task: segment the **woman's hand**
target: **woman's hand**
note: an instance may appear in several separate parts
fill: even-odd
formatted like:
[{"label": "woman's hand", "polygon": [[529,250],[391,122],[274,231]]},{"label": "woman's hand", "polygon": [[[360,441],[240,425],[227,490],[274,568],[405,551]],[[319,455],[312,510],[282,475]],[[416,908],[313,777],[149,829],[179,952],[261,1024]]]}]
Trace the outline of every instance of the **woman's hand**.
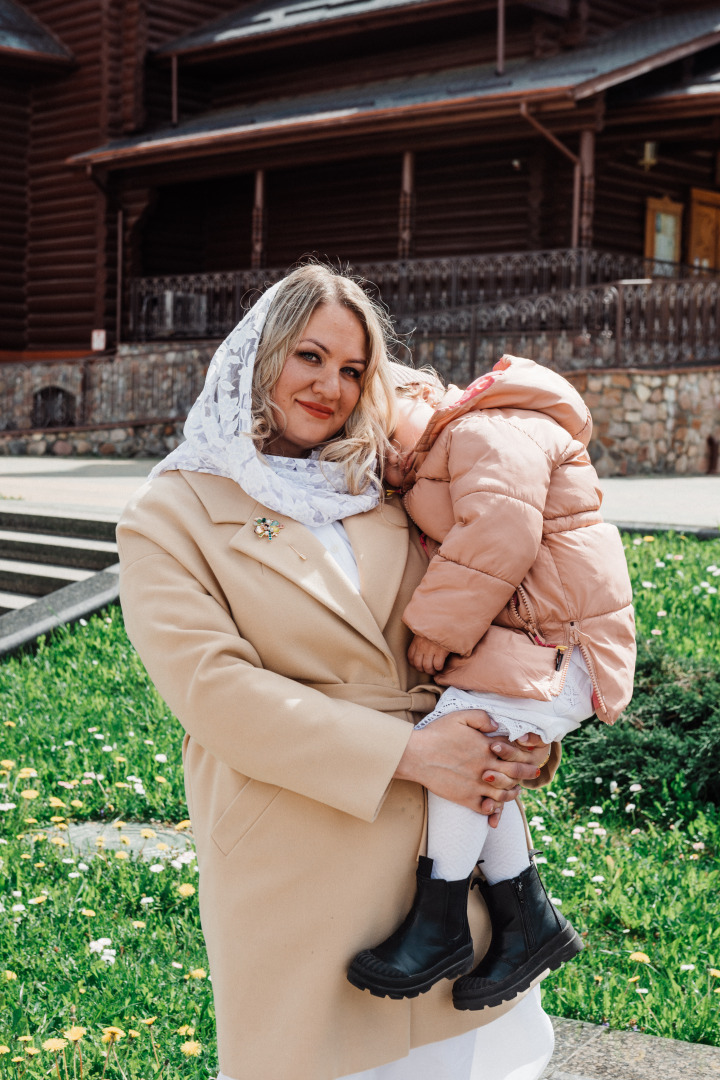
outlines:
[{"label": "woman's hand", "polygon": [[491,825],[496,825],[504,803],[516,798],[520,790],[518,781],[536,778],[550,748],[535,736],[528,737],[523,746],[493,734],[498,725],[483,710],[465,710],[446,714],[412,734],[396,770],[394,777],[418,782],[437,795],[489,816]]},{"label": "woman's hand", "polygon": [[432,675],[442,670],[449,655],[449,651],[433,641],[419,635],[414,635],[408,650],[408,661],[416,670]]}]

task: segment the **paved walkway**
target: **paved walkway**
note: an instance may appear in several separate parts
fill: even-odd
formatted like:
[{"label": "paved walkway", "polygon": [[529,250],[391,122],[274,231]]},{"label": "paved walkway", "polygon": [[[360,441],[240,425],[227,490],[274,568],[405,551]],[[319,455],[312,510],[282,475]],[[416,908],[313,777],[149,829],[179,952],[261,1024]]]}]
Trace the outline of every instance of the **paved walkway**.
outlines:
[{"label": "paved walkway", "polygon": [[[629,1031],[614,1031],[591,1023],[553,1018],[557,1046],[543,1080],[676,1080],[682,1074],[696,1080],[720,1080],[720,1049],[649,1036]],[[112,461],[90,459],[12,458],[0,458],[0,499],[17,499],[24,508],[59,513],[65,516],[100,515],[117,519],[128,498],[141,486],[155,462],[150,460]],[[614,478],[600,481],[604,494],[603,508],[606,519],[624,527],[635,527],[641,530],[672,528],[716,530],[720,529],[720,476],[681,478],[664,477]],[[128,833],[129,841],[145,844],[138,827]],[[85,836],[74,838],[80,843],[94,843],[92,827]],[[110,833],[109,845],[116,841]]]},{"label": "paved walkway", "polygon": [[[97,459],[10,457],[0,457],[0,499],[22,499],[24,505],[66,513],[119,515],[124,505],[141,484],[156,461],[150,460],[108,461]],[[635,525],[639,528],[681,528],[720,529],[720,475],[687,478],[659,477],[611,478],[600,481],[604,496],[603,509],[606,519],[623,526]]]}]

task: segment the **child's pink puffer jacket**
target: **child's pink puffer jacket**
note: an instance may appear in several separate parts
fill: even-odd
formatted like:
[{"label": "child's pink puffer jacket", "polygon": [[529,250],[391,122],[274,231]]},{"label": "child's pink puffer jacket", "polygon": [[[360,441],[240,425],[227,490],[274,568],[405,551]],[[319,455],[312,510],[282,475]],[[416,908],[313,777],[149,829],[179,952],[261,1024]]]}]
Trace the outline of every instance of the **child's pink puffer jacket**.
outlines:
[{"label": "child's pink puffer jacket", "polygon": [[411,630],[443,646],[452,653],[437,683],[547,701],[562,691],[570,645],[578,644],[586,661],[595,689],[593,701],[599,718],[612,724],[631,699],[635,659],[635,642],[631,587],[622,542],[615,526],[603,522],[597,475],[587,451],[593,423],[581,396],[562,376],[529,360],[505,355],[490,373],[475,381],[464,393],[451,389],[420,439],[403,503],[420,529],[441,544],[403,616]]}]

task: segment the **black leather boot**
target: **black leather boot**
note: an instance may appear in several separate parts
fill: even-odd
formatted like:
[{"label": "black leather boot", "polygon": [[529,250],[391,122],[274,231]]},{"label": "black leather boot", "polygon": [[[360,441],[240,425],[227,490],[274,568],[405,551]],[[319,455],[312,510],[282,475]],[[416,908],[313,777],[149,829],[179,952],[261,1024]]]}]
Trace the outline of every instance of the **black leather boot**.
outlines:
[{"label": "black leather boot", "polygon": [[411,910],[401,925],[386,941],[374,948],[361,951],[351,963],[347,978],[356,987],[369,990],[375,996],[397,999],[415,997],[428,990],[439,980],[460,975],[472,966],[473,946],[467,916],[468,891],[470,878],[452,882],[431,878],[433,860],[421,855],[417,871],[417,891]]},{"label": "black leather boot", "polygon": [[530,987],[533,981],[546,970],[555,970],[583,949],[582,941],[570,923],[550,902],[535,865],[531,865],[515,878],[502,881],[490,886],[478,880],[477,884],[486,903],[491,920],[492,938],[488,952],[472,972],[459,979],[453,986],[453,1000],[456,1009],[471,1010],[498,1005],[513,998]]}]

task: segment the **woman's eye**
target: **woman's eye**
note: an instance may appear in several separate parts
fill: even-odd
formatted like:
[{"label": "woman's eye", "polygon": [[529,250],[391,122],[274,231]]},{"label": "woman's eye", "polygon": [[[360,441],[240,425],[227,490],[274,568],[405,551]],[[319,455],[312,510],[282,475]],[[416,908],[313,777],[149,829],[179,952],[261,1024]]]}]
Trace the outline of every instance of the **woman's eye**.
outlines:
[{"label": "woman's eye", "polygon": [[354,368],[350,367],[345,367],[347,368],[342,369],[344,373],[348,375],[352,378],[359,381],[361,379],[363,372],[359,369]]},{"label": "woman's eye", "polygon": [[317,353],[311,352],[306,352],[304,351],[299,353],[299,356],[306,361],[312,363],[319,362],[319,357]]}]

